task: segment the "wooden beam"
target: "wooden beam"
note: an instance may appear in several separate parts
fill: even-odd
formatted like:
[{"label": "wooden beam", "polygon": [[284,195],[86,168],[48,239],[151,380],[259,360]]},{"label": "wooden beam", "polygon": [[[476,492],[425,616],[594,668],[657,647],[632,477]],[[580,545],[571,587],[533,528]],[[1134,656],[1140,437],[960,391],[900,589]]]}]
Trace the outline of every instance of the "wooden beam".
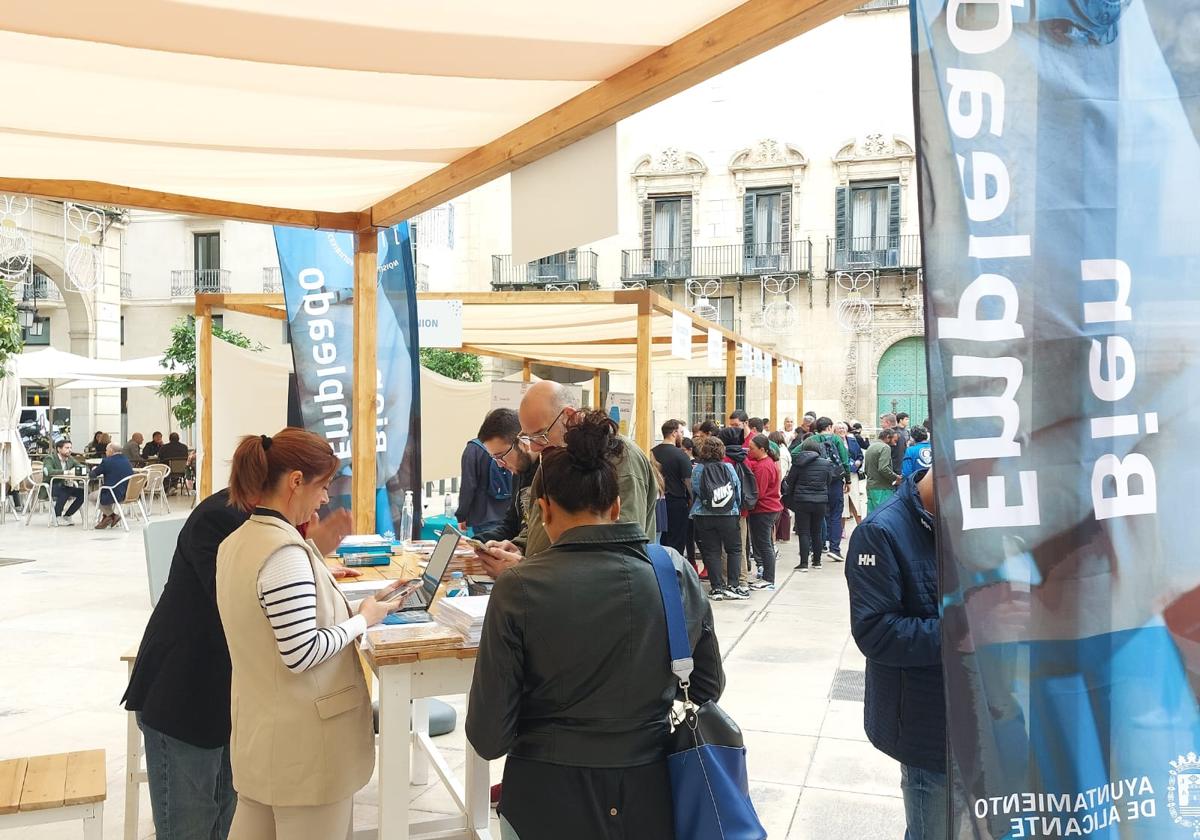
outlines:
[{"label": "wooden beam", "polygon": [[234,293],[232,294],[197,294],[195,299],[197,306],[204,305],[215,307],[246,304],[264,306],[285,306],[285,299],[283,293]]},{"label": "wooden beam", "polygon": [[0,191],[54,200],[62,200],[95,205],[111,205],[120,207],[186,214],[316,229],[356,231],[370,226],[370,212],[331,212],[274,207],[196,197],[89,181],[0,178]]},{"label": "wooden beam", "polygon": [[717,418],[718,422],[723,424],[736,407],[736,375],[738,348],[737,342],[731,339],[726,339],[726,375],[725,379],[726,389],[726,404],[723,417]]},{"label": "wooden beam", "polygon": [[511,353],[464,343],[460,349],[462,352],[509,360],[524,364],[525,362],[545,364],[549,366],[581,371],[592,372],[595,368],[594,364],[588,365],[557,360],[552,358],[534,357],[527,357],[518,353]]},{"label": "wooden beam", "polygon": [[602,408],[601,403],[601,381],[602,371],[597,369],[594,374],[592,380],[592,409],[597,410]]},{"label": "wooden beam", "polygon": [[779,361],[777,357],[772,356],[769,407],[770,412],[769,416],[773,424],[781,425],[779,419],[778,411],[779,411],[778,389],[779,383]]},{"label": "wooden beam", "polygon": [[522,361],[522,381],[526,383],[532,382],[531,381],[532,376],[530,359],[524,358]]},{"label": "wooden beam", "polygon": [[199,498],[204,499],[213,493],[213,449],[212,424],[213,414],[212,395],[212,314],[211,307],[198,304],[199,316],[196,321],[197,341],[197,390],[202,408],[201,415],[199,448],[201,453],[201,469]]},{"label": "wooden beam", "polygon": [[796,418],[797,425],[802,420],[804,412],[803,403],[804,394],[803,389],[803,385],[802,383],[796,386]]},{"label": "wooden beam", "polygon": [[618,303],[636,304],[637,300],[616,300],[623,292],[599,290],[597,291],[562,292],[418,292],[418,300],[458,300],[468,305],[515,305],[528,306],[537,305],[592,304],[600,305]]},{"label": "wooden beam", "polygon": [[644,452],[649,453],[652,439],[651,423],[652,413],[651,399],[652,365],[651,349],[652,327],[652,309],[648,300],[639,305],[637,319],[637,334],[638,338],[635,379],[635,406],[634,413],[635,441]]},{"label": "wooden beam", "polygon": [[371,219],[377,226],[388,226],[441,204],[589,136],[629,116],[789,40],[859,5],[862,0],[751,0],[620,71],[604,81],[374,205]]},{"label": "wooden beam", "polygon": [[[377,257],[378,237],[375,230],[358,232],[355,237],[353,314],[354,320],[354,351],[352,413],[352,510],[355,532],[361,534],[376,533],[376,450],[377,313],[378,274]],[[401,539],[413,539],[413,534],[402,534]]]},{"label": "wooden beam", "polygon": [[248,303],[242,304],[225,304],[223,308],[227,310],[244,314],[286,321],[289,318],[286,310],[270,306]]}]

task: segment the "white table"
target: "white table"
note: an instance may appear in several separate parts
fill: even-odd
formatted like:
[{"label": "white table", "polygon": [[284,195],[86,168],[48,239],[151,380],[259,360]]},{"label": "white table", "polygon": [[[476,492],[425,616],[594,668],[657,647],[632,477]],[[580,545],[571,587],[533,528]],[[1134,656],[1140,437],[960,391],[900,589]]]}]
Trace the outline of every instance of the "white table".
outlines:
[{"label": "white table", "polygon": [[[355,832],[355,840],[399,840],[436,833],[439,838],[466,838],[470,840],[492,840],[490,829],[490,787],[489,764],[466,742],[465,780],[457,779],[429,735],[427,698],[443,695],[469,694],[477,651],[442,651],[412,655],[407,662],[377,662],[366,656],[379,680],[379,830]],[[459,815],[410,824],[410,785],[426,785],[431,765],[460,811]]]},{"label": "white table", "polygon": [[[92,482],[100,482],[100,478],[92,478],[87,475],[75,475],[62,474],[47,477],[43,476],[43,481],[48,484],[50,498],[49,502],[51,522],[57,526],[57,521],[54,515],[54,482],[58,481],[71,484],[82,484],[84,492],[82,511],[83,517],[83,525],[85,529],[91,527],[90,506],[90,491]],[[34,506],[31,499],[26,516],[25,523],[27,526],[31,522]]]}]

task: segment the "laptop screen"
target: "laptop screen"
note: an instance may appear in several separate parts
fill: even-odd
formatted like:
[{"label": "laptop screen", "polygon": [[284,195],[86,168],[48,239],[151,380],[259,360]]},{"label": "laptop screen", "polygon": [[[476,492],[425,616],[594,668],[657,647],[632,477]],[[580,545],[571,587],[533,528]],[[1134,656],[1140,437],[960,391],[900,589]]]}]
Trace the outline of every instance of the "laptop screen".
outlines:
[{"label": "laptop screen", "polygon": [[422,576],[422,585],[427,597],[427,604],[431,601],[449,565],[460,538],[459,534],[449,527],[445,527],[431,555],[430,559]]}]

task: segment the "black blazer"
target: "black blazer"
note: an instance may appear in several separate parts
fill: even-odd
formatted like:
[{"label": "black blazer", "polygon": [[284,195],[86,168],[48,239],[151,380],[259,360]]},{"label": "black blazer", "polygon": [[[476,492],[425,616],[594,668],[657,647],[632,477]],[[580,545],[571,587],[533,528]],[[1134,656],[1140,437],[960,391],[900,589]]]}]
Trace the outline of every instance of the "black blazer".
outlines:
[{"label": "black blazer", "polygon": [[141,712],[143,721],[151,728],[196,747],[212,749],[224,747],[230,740],[231,663],[216,601],[215,584],[217,550],[221,542],[247,520],[250,516],[228,505],[228,491],[224,489],[204,500],[195,508],[182,528],[164,591],[147,624],[127,691],[122,699],[128,710]]}]

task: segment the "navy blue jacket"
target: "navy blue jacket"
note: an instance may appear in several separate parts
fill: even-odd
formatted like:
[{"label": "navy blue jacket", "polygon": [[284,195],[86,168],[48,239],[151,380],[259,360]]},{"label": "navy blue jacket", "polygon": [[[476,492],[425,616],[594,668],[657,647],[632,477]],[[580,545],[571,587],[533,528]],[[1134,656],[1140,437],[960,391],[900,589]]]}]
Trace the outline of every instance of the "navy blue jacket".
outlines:
[{"label": "navy blue jacket", "polygon": [[925,470],[905,479],[891,499],[860,523],[851,536],[846,571],[850,601],[852,635],[867,660],[864,724],[867,737],[876,748],[902,763],[935,772],[946,771],[945,721],[938,583],[933,516],[923,508],[916,487]]},{"label": "navy blue jacket", "polygon": [[[132,465],[127,456],[121,453],[107,456],[91,472],[92,478],[103,477],[102,487],[107,488],[115,487],[118,483],[132,475],[134,471]],[[101,492],[99,500],[100,504],[111,504],[114,500],[114,494],[110,492]],[[124,484],[121,489],[116,491],[115,501],[121,503],[125,502]]]},{"label": "navy blue jacket", "polygon": [[467,443],[461,457],[461,481],[458,507],[455,513],[456,519],[473,528],[499,523],[504,519],[511,503],[511,498],[497,499],[490,494],[489,480],[493,459],[484,446],[475,439]]}]

